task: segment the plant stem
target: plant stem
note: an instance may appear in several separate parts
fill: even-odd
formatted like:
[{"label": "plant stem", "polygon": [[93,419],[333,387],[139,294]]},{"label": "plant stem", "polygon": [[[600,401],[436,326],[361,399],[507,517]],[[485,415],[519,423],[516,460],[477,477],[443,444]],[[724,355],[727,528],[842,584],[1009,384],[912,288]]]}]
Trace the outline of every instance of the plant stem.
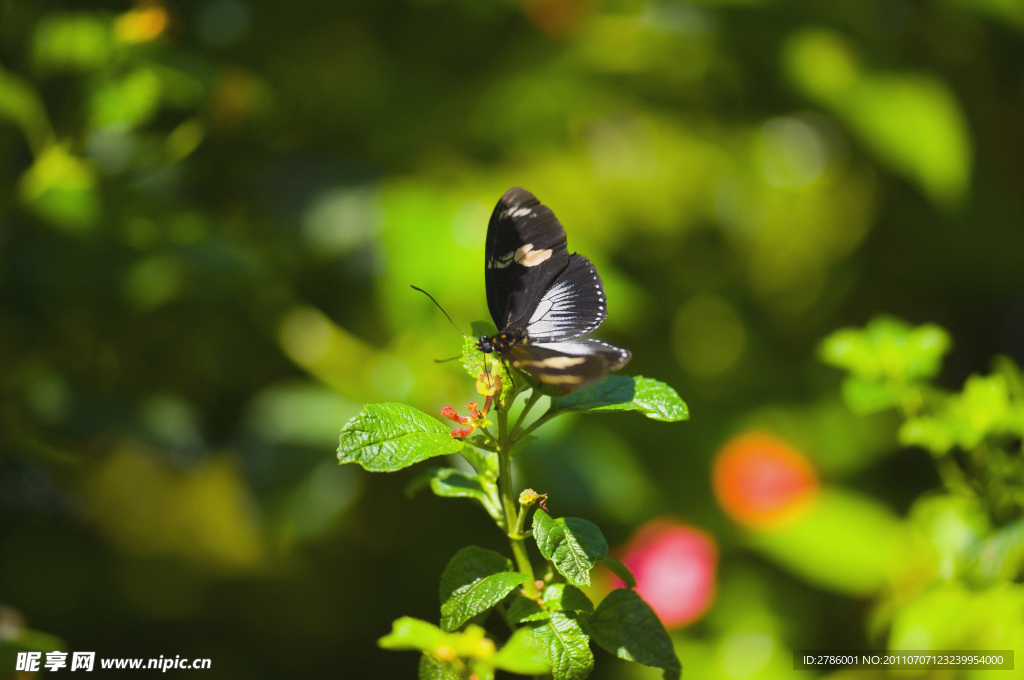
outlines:
[{"label": "plant stem", "polygon": [[526,402],[523,410],[519,416],[511,434],[511,438],[516,438],[525,421],[527,416],[532,408],[542,395],[542,393],[536,388],[532,388],[530,396]]},{"label": "plant stem", "polygon": [[525,437],[560,413],[555,411],[549,410],[523,431],[519,436],[520,440]]},{"label": "plant stem", "polygon": [[535,578],[524,539],[517,527],[516,500],[513,489],[511,475],[511,451],[515,441],[510,441],[509,434],[507,409],[503,405],[498,411],[498,450],[500,469],[498,482],[505,518],[505,524],[518,570],[529,578],[523,587],[529,597],[536,596]]}]

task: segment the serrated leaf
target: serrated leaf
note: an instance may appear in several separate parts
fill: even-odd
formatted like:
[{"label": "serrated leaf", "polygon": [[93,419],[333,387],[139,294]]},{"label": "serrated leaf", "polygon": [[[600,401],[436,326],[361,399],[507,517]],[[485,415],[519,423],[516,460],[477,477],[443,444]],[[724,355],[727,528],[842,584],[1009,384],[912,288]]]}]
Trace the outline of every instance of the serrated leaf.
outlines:
[{"label": "serrated leaf", "polygon": [[550,666],[546,659],[545,650],[537,642],[530,629],[523,628],[515,631],[503,647],[489,662],[493,667],[514,673],[525,675],[538,675],[550,672]]},{"label": "serrated leaf", "polygon": [[600,561],[621,580],[629,588],[636,588],[636,582],[635,577],[625,564],[613,557],[609,556],[605,556]]},{"label": "serrated leaf", "polygon": [[403,617],[394,621],[392,632],[378,640],[378,645],[385,649],[431,651],[450,642],[450,636],[436,626],[424,621],[410,617]]},{"label": "serrated leaf", "polygon": [[441,606],[441,628],[449,631],[456,630],[474,616],[489,609],[499,602],[515,588],[528,580],[527,575],[517,572],[502,572],[484,578],[456,592]]},{"label": "serrated leaf", "polygon": [[549,612],[542,608],[540,604],[531,598],[516,593],[508,607],[506,616],[508,623],[514,625],[526,622],[544,620],[549,617]]},{"label": "serrated leaf", "polygon": [[589,675],[594,665],[594,658],[589,646],[589,638],[574,615],[558,612],[552,612],[549,620],[542,624],[534,624],[532,631],[535,640],[544,650],[554,680],[581,680]]},{"label": "serrated leaf", "polygon": [[658,668],[677,674],[681,667],[668,634],[652,608],[633,589],[615,589],[606,596],[587,621],[586,630],[601,647],[623,659]]},{"label": "serrated leaf", "polygon": [[547,586],[542,593],[542,601],[546,609],[557,611],[571,611],[589,613],[594,611],[593,604],[581,590],[569,584],[555,583]]},{"label": "serrated leaf", "polygon": [[456,630],[474,616],[489,609],[499,602],[516,587],[529,579],[526,575],[512,571],[512,561],[496,552],[474,546],[470,546],[459,551],[449,562],[441,578],[439,593],[441,604],[441,629],[448,631]]},{"label": "serrated leaf", "polygon": [[461,676],[453,669],[451,665],[425,653],[421,656],[418,668],[418,676],[419,680],[461,680]]},{"label": "serrated leaf", "polygon": [[553,563],[556,568],[573,586],[586,586],[590,584],[589,572],[597,561],[606,555],[608,550],[607,542],[599,528],[589,521],[577,518],[565,518],[553,519],[541,508],[534,513],[533,526],[533,534],[542,555]]},{"label": "serrated leaf", "polygon": [[513,381],[502,362],[498,353],[484,354],[476,347],[479,336],[484,335],[491,336],[497,334],[497,330],[491,322],[477,321],[471,324],[471,337],[466,337],[463,342],[462,366],[474,380],[482,373],[490,372],[499,375],[502,379],[502,397],[512,389]]},{"label": "serrated leaf", "polygon": [[669,422],[689,419],[688,407],[675,390],[659,381],[641,376],[610,376],[601,382],[577,391],[552,399],[550,411],[592,412],[597,411],[637,411],[654,420]]},{"label": "serrated leaf", "polygon": [[475,581],[490,575],[512,570],[512,560],[497,552],[475,546],[469,546],[460,550],[451,558],[442,575],[439,587],[439,598],[441,603],[447,601],[456,590]]},{"label": "serrated leaf", "polygon": [[462,441],[452,437],[448,428],[440,421],[410,406],[397,403],[369,404],[345,425],[341,432],[338,450],[339,463],[356,463],[367,470],[377,472],[393,472],[429,458],[458,452],[465,445]]}]

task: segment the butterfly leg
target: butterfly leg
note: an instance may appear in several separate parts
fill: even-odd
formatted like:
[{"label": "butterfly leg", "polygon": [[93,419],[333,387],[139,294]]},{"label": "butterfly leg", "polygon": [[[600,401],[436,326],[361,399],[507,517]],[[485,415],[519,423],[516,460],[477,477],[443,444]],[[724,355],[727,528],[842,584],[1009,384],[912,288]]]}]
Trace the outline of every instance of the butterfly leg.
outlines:
[{"label": "butterfly leg", "polygon": [[501,361],[502,365],[511,382],[512,389],[515,390],[515,383],[513,374],[510,368],[504,358],[502,356]]}]

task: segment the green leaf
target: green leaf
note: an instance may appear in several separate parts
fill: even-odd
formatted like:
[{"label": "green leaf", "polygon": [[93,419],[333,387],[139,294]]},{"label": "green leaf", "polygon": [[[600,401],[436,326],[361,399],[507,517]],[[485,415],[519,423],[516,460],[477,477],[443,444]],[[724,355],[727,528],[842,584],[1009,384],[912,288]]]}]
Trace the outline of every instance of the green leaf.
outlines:
[{"label": "green leaf", "polygon": [[96,190],[98,182],[94,166],[89,162],[73,154],[62,145],[50,144],[37,155],[35,161],[19,179],[19,192],[25,205],[52,225],[69,233],[78,234],[86,233],[94,227],[101,211],[100,193]]},{"label": "green leaf", "polygon": [[538,621],[547,619],[549,616],[549,612],[542,608],[540,604],[531,598],[516,593],[509,605],[506,617],[509,623],[513,625],[531,621]]},{"label": "green leaf", "polygon": [[33,44],[33,64],[41,71],[47,73],[63,71],[90,71],[99,69],[108,63],[115,50],[116,44],[112,38],[109,19],[84,13],[61,13],[45,17],[37,24]]},{"label": "green leaf", "polygon": [[440,660],[429,654],[424,653],[421,657],[418,668],[418,676],[419,680],[461,680],[461,676],[453,669],[451,665]]},{"label": "green leaf", "polygon": [[[464,459],[466,459],[481,476],[491,481],[497,480],[499,472],[499,458],[497,453],[485,450],[479,449],[474,446],[464,446],[460,452]],[[482,439],[479,435],[468,442],[472,444],[474,439]]]},{"label": "green leaf", "polygon": [[[909,520],[915,532],[924,538],[934,551],[936,573],[941,580],[949,580],[967,575],[981,553],[978,549],[985,538],[992,533],[991,522],[981,499],[963,494],[928,494],[916,500],[910,511]],[[997,552],[989,551],[986,557],[997,557]],[[986,566],[995,563],[989,560]],[[1012,522],[1004,528],[1013,526]]]},{"label": "green leaf", "polygon": [[590,584],[589,572],[597,561],[607,554],[608,547],[606,540],[598,527],[589,521],[577,518],[565,518],[553,519],[541,508],[534,513],[533,526],[533,534],[541,553],[546,559],[551,560],[558,571],[572,584],[578,586],[586,586]]},{"label": "green leaf", "polygon": [[0,67],[0,121],[7,119],[18,125],[27,139],[29,145],[37,154],[41,151],[53,133],[40,95],[33,87],[20,78]]},{"label": "green leaf", "polygon": [[450,642],[450,636],[435,626],[427,622],[410,617],[403,617],[394,621],[392,632],[378,640],[378,645],[384,649],[401,650],[417,650],[427,652],[434,650]]},{"label": "green leaf", "polygon": [[554,680],[581,680],[589,675],[594,665],[594,658],[589,646],[589,638],[574,615],[553,611],[549,620],[542,624],[534,624],[532,631],[534,639],[545,651],[545,657],[550,666]]},{"label": "green leaf", "polygon": [[461,550],[451,559],[442,575],[439,593],[441,604],[441,628],[447,631],[456,630],[474,616],[489,609],[499,602],[517,586],[525,582],[528,577],[518,572],[513,572],[511,560],[495,552],[474,546],[470,546]]},{"label": "green leaf", "polygon": [[433,492],[438,496],[452,498],[461,497],[474,498],[482,501],[486,498],[486,494],[479,479],[454,468],[435,468],[430,473],[429,483]]},{"label": "green leaf", "polygon": [[1019,573],[1024,562],[1024,520],[1018,519],[1001,527],[985,540],[975,544],[967,551],[967,557],[970,561],[976,579],[984,583],[991,583],[995,581],[1013,581]]},{"label": "green leaf", "polygon": [[525,574],[509,571],[491,575],[475,582],[456,592],[441,607],[442,616],[441,623],[442,628],[449,631],[456,630],[474,616],[489,609],[499,602],[515,588],[529,580]]},{"label": "green leaf", "polygon": [[[867,149],[892,170],[917,183],[935,204],[946,209],[959,205],[969,187],[973,153],[970,129],[954,91],[940,78],[922,72],[904,73],[873,71],[861,64],[853,44],[837,33],[819,28],[800,31],[788,40],[783,50],[785,67],[792,81],[802,93],[826,107],[843,122]],[[997,3],[1009,7],[1012,3]]]},{"label": "green leaf", "polygon": [[883,382],[878,382],[858,376],[851,376],[843,381],[841,390],[844,403],[855,413],[861,415],[867,415],[880,412],[900,405],[908,389],[903,383]]},{"label": "green leaf", "polygon": [[641,376],[611,376],[596,384],[552,399],[550,410],[586,412],[601,411],[637,411],[652,419],[669,422],[689,419],[688,407],[680,398],[674,389],[659,381]]},{"label": "green leaf", "polygon": [[605,556],[600,561],[622,581],[629,588],[636,588],[636,581],[634,576],[625,564],[613,557],[609,556]]},{"label": "green leaf", "polygon": [[645,665],[663,669],[671,673],[673,677],[678,677],[681,666],[667,632],[651,607],[633,589],[616,589],[607,595],[587,622],[587,631],[599,645],[620,658]]},{"label": "green leaf", "polygon": [[545,608],[556,611],[570,611],[590,613],[594,610],[593,604],[581,590],[569,584],[556,583],[548,586],[543,590],[542,599]]},{"label": "green leaf", "polygon": [[367,470],[378,472],[393,472],[429,458],[458,452],[464,445],[462,441],[451,436],[450,431],[442,422],[410,406],[398,403],[369,404],[342,429],[338,450],[338,458],[341,463],[357,463]]},{"label": "green leaf", "polygon": [[523,628],[514,632],[504,646],[489,662],[493,667],[514,673],[525,675],[537,675],[549,673],[551,668],[546,659],[545,649],[539,645],[530,629]]},{"label": "green leaf", "polygon": [[936,455],[943,455],[955,446],[969,451],[979,446],[986,437],[1010,436],[1017,437],[1024,436],[1024,404],[1011,399],[1010,387],[1004,374],[999,373],[989,376],[972,376],[966,381],[963,392],[950,398],[935,414],[908,419],[899,429],[899,439],[902,444],[922,446]]},{"label": "green leaf", "polygon": [[121,78],[106,81],[92,92],[90,121],[93,126],[98,127],[118,125],[139,126],[150,120],[158,112],[162,90],[162,85],[159,77],[151,68],[142,67],[134,70]]},{"label": "green leaf", "polygon": [[425,486],[429,486],[435,495],[448,498],[470,498],[476,500],[494,519],[501,519],[503,515],[500,509],[483,483],[478,477],[467,474],[455,468],[431,468],[415,478],[406,488],[407,494],[412,496]]},{"label": "green leaf", "polygon": [[[477,341],[480,335],[491,336],[497,334],[497,330],[491,322],[478,321],[471,323],[471,337],[466,337],[463,342],[462,365],[474,381],[481,373],[489,372],[499,375],[502,380],[502,397],[513,389],[513,381],[502,362],[497,352],[486,355],[477,348]],[[521,380],[518,374],[515,380]]]},{"label": "green leaf", "polygon": [[1006,381],[1011,398],[1020,401],[1024,401],[1024,373],[1012,358],[1002,355],[997,355],[993,360],[993,373],[1003,376]]},{"label": "green leaf", "polygon": [[899,383],[907,383],[926,380],[935,376],[941,370],[942,358],[951,348],[951,340],[947,332],[939,326],[929,324],[913,327],[899,319],[885,316],[880,316],[871,320],[864,329],[849,328],[836,331],[824,339],[819,348],[820,358],[827,364],[848,370],[855,375],[871,381],[891,381]]}]

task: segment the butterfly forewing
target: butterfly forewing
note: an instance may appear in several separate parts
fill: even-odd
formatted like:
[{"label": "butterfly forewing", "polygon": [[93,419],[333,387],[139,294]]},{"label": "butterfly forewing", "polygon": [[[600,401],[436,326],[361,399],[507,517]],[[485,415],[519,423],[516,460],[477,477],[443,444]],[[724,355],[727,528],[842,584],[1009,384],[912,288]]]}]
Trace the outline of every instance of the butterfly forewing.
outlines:
[{"label": "butterfly forewing", "polygon": [[552,282],[565,268],[569,260],[564,229],[550,209],[539,202],[530,192],[520,188],[513,188],[504,194],[496,206],[489,222],[485,251],[485,280],[489,310],[498,329],[524,328]]},{"label": "butterfly forewing", "polygon": [[560,273],[540,299],[525,328],[533,342],[554,342],[573,339],[594,331],[606,318],[606,300],[601,279],[592,263],[582,255],[574,254],[569,257],[568,266]]}]

